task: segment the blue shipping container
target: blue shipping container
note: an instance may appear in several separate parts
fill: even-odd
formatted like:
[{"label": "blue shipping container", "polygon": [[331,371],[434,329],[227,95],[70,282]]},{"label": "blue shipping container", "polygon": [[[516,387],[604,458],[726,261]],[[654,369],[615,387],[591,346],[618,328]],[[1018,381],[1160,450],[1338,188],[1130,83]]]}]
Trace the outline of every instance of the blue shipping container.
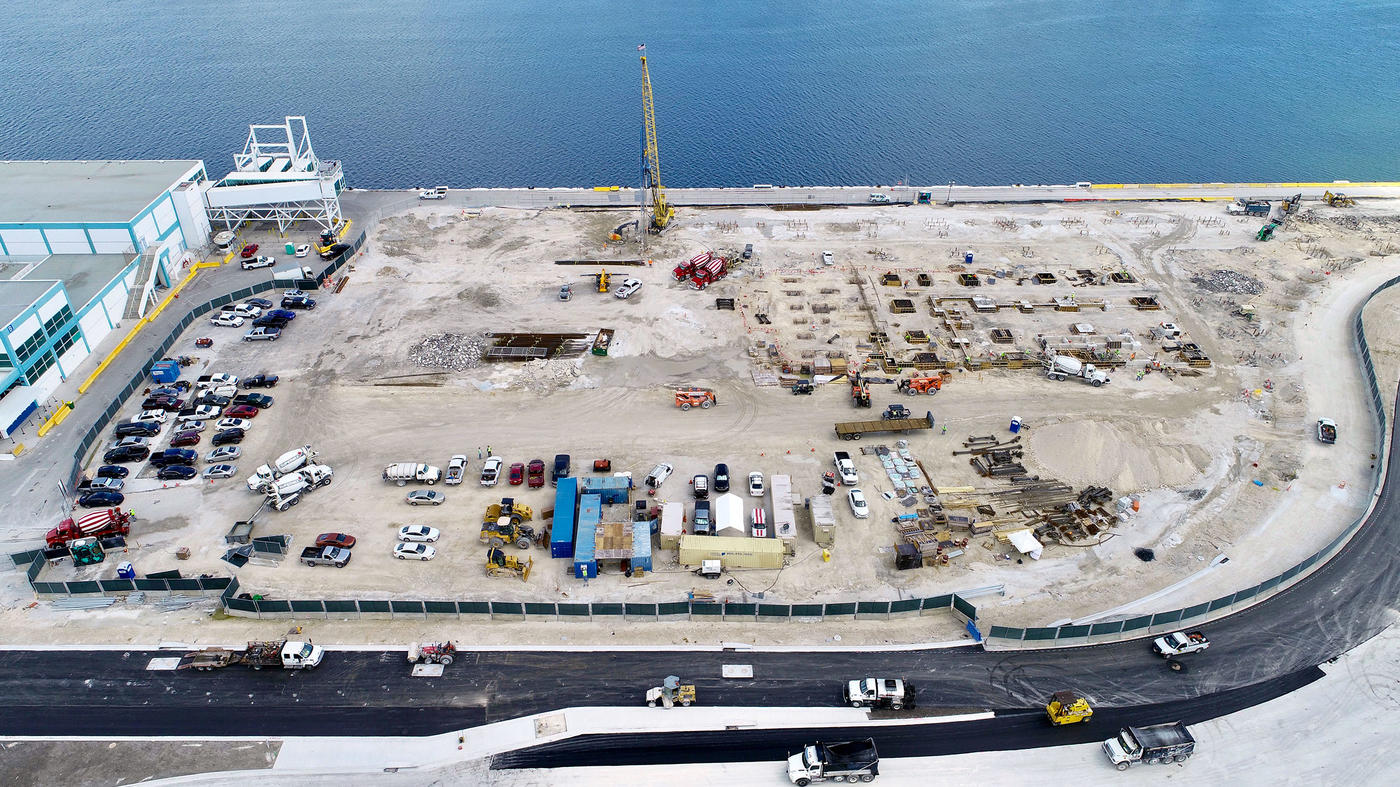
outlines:
[{"label": "blue shipping container", "polygon": [[550,553],[552,558],[572,558],[574,553],[575,519],[577,500],[577,478],[562,478],[557,487],[550,542]]}]

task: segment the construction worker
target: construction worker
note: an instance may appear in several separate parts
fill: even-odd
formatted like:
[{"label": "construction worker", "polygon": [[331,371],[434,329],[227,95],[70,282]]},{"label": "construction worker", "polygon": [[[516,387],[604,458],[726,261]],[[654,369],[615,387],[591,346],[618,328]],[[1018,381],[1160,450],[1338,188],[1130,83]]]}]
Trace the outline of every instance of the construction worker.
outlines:
[{"label": "construction worker", "polygon": [[492,456],[492,447],[488,444],[486,447],[486,457],[489,458]]}]

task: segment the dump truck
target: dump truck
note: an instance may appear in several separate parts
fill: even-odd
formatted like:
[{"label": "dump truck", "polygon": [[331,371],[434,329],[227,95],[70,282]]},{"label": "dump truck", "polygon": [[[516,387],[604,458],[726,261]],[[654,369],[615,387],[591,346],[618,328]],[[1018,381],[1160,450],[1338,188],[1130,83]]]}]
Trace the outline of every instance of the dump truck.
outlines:
[{"label": "dump truck", "polygon": [[132,516],[118,508],[110,508],[87,513],[76,519],[70,518],[62,520],[58,526],[48,531],[45,537],[47,548],[60,548],[68,546],[75,540],[91,537],[100,539],[115,536],[124,536],[129,534]]},{"label": "dump truck", "polygon": [[313,669],[321,663],[325,649],[310,642],[283,639],[274,641],[250,641],[244,650],[238,651],[221,648],[207,648],[185,654],[177,665],[177,669],[193,669],[205,671],[241,664],[259,671],[265,667],[279,667],[285,669]]},{"label": "dump truck", "polygon": [[1156,654],[1165,658],[1193,653],[1205,650],[1209,647],[1209,641],[1202,632],[1177,632],[1156,638],[1152,644],[1152,649]]},{"label": "dump truck", "polygon": [[1088,722],[1094,713],[1086,698],[1070,691],[1059,691],[1054,693],[1046,706],[1046,713],[1051,725],[1060,726],[1081,722]]},{"label": "dump truck", "polygon": [[382,473],[383,480],[395,482],[398,486],[405,486],[408,481],[417,481],[432,485],[436,483],[442,476],[441,468],[425,464],[408,462],[401,462],[387,466]]},{"label": "dump truck", "polygon": [[879,773],[879,758],[873,737],[856,741],[829,744],[818,742],[805,746],[800,753],[789,756],[787,767],[789,780],[799,787],[805,787],[813,782],[829,780],[872,781]]},{"label": "dump truck", "polygon": [[1324,418],[1320,418],[1317,422],[1317,439],[1321,442],[1327,444],[1332,444],[1336,442],[1337,434],[1337,428],[1336,424],[1332,419]]},{"label": "dump truck", "polygon": [[352,555],[351,550],[340,547],[328,546],[324,547],[308,546],[301,552],[300,562],[307,566],[332,565],[338,568],[342,568],[350,562]]},{"label": "dump truck", "polygon": [[883,433],[902,433],[915,430],[932,429],[934,420],[930,412],[926,412],[926,416],[921,418],[894,418],[871,421],[859,421],[835,423],[835,434],[842,440],[859,440],[865,435]]},{"label": "dump truck", "polygon": [[1110,382],[1109,376],[1092,365],[1068,356],[1054,356],[1044,362],[1047,378],[1062,381],[1070,377],[1080,378],[1095,387],[1099,387]]},{"label": "dump truck", "polygon": [[833,462],[839,476],[843,485],[850,486],[856,486],[859,482],[858,475],[854,464],[848,452],[844,451],[836,451],[833,455]]},{"label": "dump truck", "polygon": [[887,708],[896,710],[915,707],[916,694],[915,687],[900,679],[867,678],[848,681],[842,688],[842,702],[856,708]]},{"label": "dump truck", "polygon": [[1270,202],[1266,200],[1240,199],[1237,198],[1227,206],[1227,212],[1231,215],[1266,215],[1270,212],[1271,206]]},{"label": "dump truck", "polygon": [[1109,759],[1119,771],[1127,770],[1133,763],[1142,761],[1151,764],[1164,764],[1172,762],[1182,763],[1193,754],[1195,742],[1188,729],[1180,722],[1140,727],[1125,727],[1114,737],[1103,742],[1102,747]]}]

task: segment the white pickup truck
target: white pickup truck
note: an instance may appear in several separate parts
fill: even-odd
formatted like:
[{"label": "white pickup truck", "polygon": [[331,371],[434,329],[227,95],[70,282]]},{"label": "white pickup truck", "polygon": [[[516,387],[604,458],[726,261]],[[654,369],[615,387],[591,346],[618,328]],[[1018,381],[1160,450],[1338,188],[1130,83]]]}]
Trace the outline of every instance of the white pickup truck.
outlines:
[{"label": "white pickup truck", "polygon": [[846,486],[856,486],[859,482],[858,475],[853,462],[848,452],[844,451],[837,451],[833,453],[834,459],[833,463],[840,478],[842,484]]},{"label": "white pickup truck", "polygon": [[843,702],[853,707],[886,708],[897,710],[914,707],[916,694],[914,686],[900,679],[867,678],[858,680],[851,680],[844,686],[842,696]]},{"label": "white pickup truck", "polygon": [[1164,658],[1203,651],[1209,647],[1209,641],[1202,632],[1177,632],[1154,639],[1152,646],[1153,651]]}]

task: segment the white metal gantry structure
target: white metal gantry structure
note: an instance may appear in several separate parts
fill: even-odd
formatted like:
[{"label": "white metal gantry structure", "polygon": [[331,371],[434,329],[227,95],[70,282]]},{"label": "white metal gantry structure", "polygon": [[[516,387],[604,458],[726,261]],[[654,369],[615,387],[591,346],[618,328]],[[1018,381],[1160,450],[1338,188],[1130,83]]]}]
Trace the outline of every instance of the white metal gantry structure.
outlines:
[{"label": "white metal gantry structure", "polygon": [[281,125],[251,125],[243,151],[235,155],[235,169],[207,189],[205,197],[210,221],[221,221],[229,230],[246,221],[273,221],[282,234],[295,222],[314,221],[327,231],[337,228],[342,220],[338,194],[344,189],[344,175],[339,161],[322,161],[313,151],[305,116],[288,116]]}]

